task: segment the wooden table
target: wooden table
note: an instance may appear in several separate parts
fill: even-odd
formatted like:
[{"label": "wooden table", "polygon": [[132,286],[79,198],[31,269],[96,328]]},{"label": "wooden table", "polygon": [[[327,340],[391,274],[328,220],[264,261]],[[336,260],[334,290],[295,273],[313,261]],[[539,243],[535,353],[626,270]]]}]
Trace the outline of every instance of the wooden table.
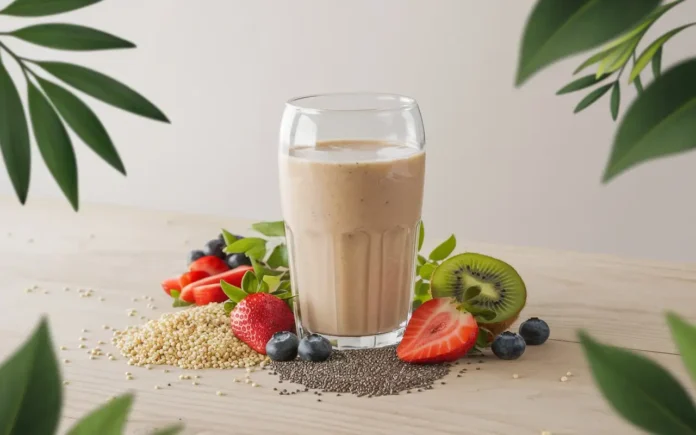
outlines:
[{"label": "wooden table", "polygon": [[[124,358],[90,360],[85,352],[77,349],[79,336],[86,336],[90,345],[106,340],[105,351],[116,352],[110,343],[110,332],[102,329],[103,323],[119,329],[144,322],[137,317],[126,317],[126,310],[134,307],[151,319],[173,309],[158,285],[162,278],[182,272],[187,252],[217,235],[220,227],[243,233],[251,222],[236,219],[139,210],[110,206],[85,205],[79,214],[72,213],[64,202],[31,200],[29,207],[19,207],[13,198],[0,198],[0,293],[0,358],[6,358],[28,335],[43,312],[48,314],[56,347],[66,345],[70,350],[56,352],[73,362],[61,365],[67,385],[61,432],[66,430],[76,419],[114,395],[131,390],[138,394],[130,419],[129,433],[142,434],[153,428],[181,420],[189,434],[359,434],[538,434],[544,429],[556,434],[626,434],[638,432],[614,414],[593,385],[576,336],[577,328],[585,328],[601,340],[639,351],[671,369],[683,381],[690,385],[670,339],[662,313],[671,308],[696,321],[696,265],[663,263],[540,249],[460,243],[460,250],[478,251],[505,259],[517,268],[527,283],[530,298],[522,317],[541,316],[551,325],[552,338],[545,346],[530,347],[520,360],[509,362],[486,356],[480,371],[473,371],[458,379],[453,372],[445,384],[423,393],[369,399],[326,394],[320,404],[313,395],[279,396],[273,390],[275,379],[264,372],[252,375],[262,388],[232,382],[239,371],[202,370],[200,387],[178,379],[179,368],[166,374],[161,366],[150,370],[127,366]],[[142,295],[154,296],[157,310],[148,310]],[[77,288],[92,288],[94,297],[78,298]],[[25,293],[23,289],[35,285],[48,292]],[[136,379],[126,382],[123,372],[132,371]],[[569,382],[558,381],[568,371],[574,373]],[[458,236],[465,241],[468,231],[461,227]],[[217,397],[217,390],[225,391],[227,396]],[[154,391],[155,384],[168,386]]]}]

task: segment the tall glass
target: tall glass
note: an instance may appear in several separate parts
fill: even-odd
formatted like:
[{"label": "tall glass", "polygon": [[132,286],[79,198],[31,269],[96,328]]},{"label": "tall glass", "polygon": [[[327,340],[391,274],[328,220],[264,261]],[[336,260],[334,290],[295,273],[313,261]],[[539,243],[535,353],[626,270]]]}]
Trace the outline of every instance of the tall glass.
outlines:
[{"label": "tall glass", "polygon": [[400,339],[411,309],[418,226],[421,217],[425,164],[425,135],[419,107],[414,99],[398,95],[350,93],[306,96],[293,99],[286,104],[281,126],[279,161],[281,198],[287,238],[292,285],[295,296],[295,316],[299,334],[318,333],[328,337],[338,348],[368,348],[396,344]]}]

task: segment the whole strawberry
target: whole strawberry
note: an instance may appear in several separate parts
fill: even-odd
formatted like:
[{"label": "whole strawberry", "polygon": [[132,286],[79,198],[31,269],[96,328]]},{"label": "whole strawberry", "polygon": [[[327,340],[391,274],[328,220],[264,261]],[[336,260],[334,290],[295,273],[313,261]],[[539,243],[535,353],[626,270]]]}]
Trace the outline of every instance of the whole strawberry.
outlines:
[{"label": "whole strawberry", "polygon": [[247,296],[238,303],[231,313],[231,329],[235,336],[257,352],[266,355],[266,344],[276,332],[295,330],[295,325],[293,313],[285,302],[277,297],[267,293],[254,293]]}]

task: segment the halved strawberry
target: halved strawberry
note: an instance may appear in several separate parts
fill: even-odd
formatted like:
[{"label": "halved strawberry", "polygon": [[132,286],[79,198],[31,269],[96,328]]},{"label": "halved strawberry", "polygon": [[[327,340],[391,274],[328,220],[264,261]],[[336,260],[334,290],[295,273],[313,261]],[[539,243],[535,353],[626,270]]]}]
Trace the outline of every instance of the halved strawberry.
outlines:
[{"label": "halved strawberry", "polygon": [[211,284],[193,287],[193,293],[196,305],[206,305],[210,303],[218,303],[227,301],[228,299],[227,295],[223,291],[219,282],[216,284]]},{"label": "halved strawberry", "polygon": [[454,361],[462,357],[475,345],[478,332],[478,326],[475,319],[470,313],[459,311],[455,301],[450,298],[437,298],[426,302],[414,312],[406,328],[403,339],[397,348],[397,356],[403,361],[413,363],[436,363]]},{"label": "halved strawberry", "polygon": [[166,294],[171,296],[171,290],[175,290],[179,291],[183,288],[180,284],[179,278],[178,276],[176,277],[169,278],[162,281],[161,285],[163,289]]},{"label": "halved strawberry", "polygon": [[179,279],[180,288],[183,288],[192,283],[200,280],[209,276],[208,272],[200,271],[193,271],[191,272],[187,272],[181,275]]},{"label": "halved strawberry", "polygon": [[206,272],[209,275],[215,275],[229,270],[229,268],[225,262],[221,259],[215,256],[204,256],[191,263],[189,267],[189,272],[200,271]]}]

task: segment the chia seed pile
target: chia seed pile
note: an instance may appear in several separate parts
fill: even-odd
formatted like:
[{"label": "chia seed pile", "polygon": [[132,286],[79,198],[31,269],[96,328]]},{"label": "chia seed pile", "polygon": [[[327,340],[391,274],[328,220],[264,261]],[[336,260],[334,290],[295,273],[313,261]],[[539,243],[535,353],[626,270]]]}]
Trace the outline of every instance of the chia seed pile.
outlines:
[{"label": "chia seed pile", "polygon": [[288,381],[326,392],[343,393],[350,393],[360,396],[374,396],[393,395],[412,389],[432,389],[432,384],[449,373],[451,367],[446,364],[421,365],[405,363],[398,359],[395,346],[360,350],[333,351],[331,357],[325,362],[320,363],[297,360],[286,362],[271,362],[271,367],[280,377],[281,381]]}]

